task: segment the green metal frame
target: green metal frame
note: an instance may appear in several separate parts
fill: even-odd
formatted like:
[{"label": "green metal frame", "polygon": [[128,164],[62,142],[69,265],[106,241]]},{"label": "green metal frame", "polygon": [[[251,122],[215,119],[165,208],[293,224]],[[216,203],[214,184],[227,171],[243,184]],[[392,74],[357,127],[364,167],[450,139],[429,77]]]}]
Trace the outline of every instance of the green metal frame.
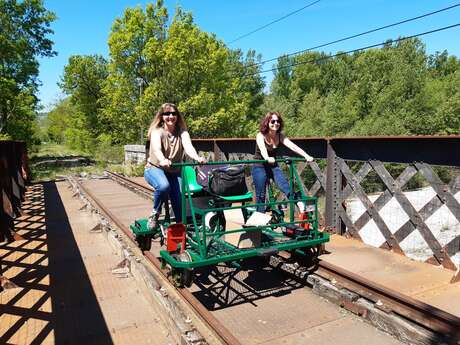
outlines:
[{"label": "green metal frame", "polygon": [[[295,184],[299,188],[302,198],[295,199],[292,192],[288,201],[275,202],[269,189],[269,201],[262,204],[246,204],[249,195],[234,197],[230,200],[222,198],[222,202],[242,202],[242,205],[226,207],[212,207],[204,209],[197,208],[193,204],[193,198],[194,190],[199,190],[189,184],[190,172],[186,173],[186,169],[181,169],[182,211],[182,219],[186,221],[186,207],[188,202],[192,221],[186,225],[187,233],[186,251],[190,254],[191,262],[178,261],[171,253],[165,250],[160,250],[160,255],[165,262],[175,268],[193,268],[227,262],[232,262],[256,256],[264,255],[271,251],[298,250],[316,246],[329,241],[329,234],[318,231],[318,207],[316,198],[306,196],[302,188],[299,175],[295,167],[295,162],[305,160],[298,158],[288,158],[284,159],[277,159],[277,163],[286,163],[289,168],[290,189],[294,191]],[[231,209],[243,209],[250,210],[261,205],[272,208],[289,202],[289,221],[253,227],[245,227],[228,231],[211,231],[206,226],[204,220],[207,213],[212,212],[220,212]],[[226,234],[251,231],[261,231],[263,240],[261,246],[256,248],[239,248],[223,240],[222,236]],[[310,222],[310,230],[303,235],[287,238],[282,234],[275,232],[274,228],[288,225],[301,224]],[[295,204],[298,200],[315,204],[314,218],[307,220],[294,220]],[[210,162],[205,164],[212,165],[221,165],[267,163],[263,160],[244,160],[242,161]],[[197,166],[201,164],[195,163],[177,163],[172,166],[178,168]],[[197,216],[201,216],[202,222],[198,221]]]}]

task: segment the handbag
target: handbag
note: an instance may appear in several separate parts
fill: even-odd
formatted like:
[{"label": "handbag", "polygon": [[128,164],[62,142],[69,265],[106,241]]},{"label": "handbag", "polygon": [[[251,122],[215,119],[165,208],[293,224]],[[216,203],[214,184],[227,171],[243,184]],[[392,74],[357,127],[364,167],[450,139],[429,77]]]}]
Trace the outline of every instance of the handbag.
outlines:
[{"label": "handbag", "polygon": [[245,179],[245,171],[244,166],[240,165],[233,165],[231,166],[226,166],[218,168],[212,170],[209,176],[209,190],[211,193],[223,196],[233,196],[246,194],[248,190]]}]

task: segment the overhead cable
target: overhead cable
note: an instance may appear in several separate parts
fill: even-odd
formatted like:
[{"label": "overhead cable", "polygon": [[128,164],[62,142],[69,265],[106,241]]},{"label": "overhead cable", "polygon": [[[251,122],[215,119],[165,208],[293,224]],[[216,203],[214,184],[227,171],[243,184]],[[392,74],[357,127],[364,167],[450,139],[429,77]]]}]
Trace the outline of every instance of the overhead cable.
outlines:
[{"label": "overhead cable", "polygon": [[284,19],[305,9],[312,6],[317,3],[321,1],[322,0],[317,0],[315,1],[310,3],[301,8],[287,14],[282,17],[275,20],[258,28],[238,37],[227,44],[231,44],[241,39],[261,30],[267,27]]},{"label": "overhead cable", "polygon": [[299,65],[318,62],[332,58],[349,54],[389,44],[397,43],[406,40],[413,38],[418,37],[437,32],[446,30],[460,26],[460,23],[455,24],[428,31],[413,35],[399,38],[393,40],[391,39],[384,42],[371,45],[335,54],[313,59],[306,61],[302,61],[261,71],[259,72],[244,74],[241,76],[243,77],[255,75],[261,73],[265,73],[283,69],[297,66]]},{"label": "overhead cable", "polygon": [[351,39],[392,27],[413,21],[436,14],[460,6],[460,3],[458,3],[432,12],[431,12],[411,18],[376,28],[363,32],[342,38],[329,42],[305,49],[288,54],[284,54],[278,57],[269,59],[256,63],[246,66],[246,68],[265,64],[265,63],[277,60],[281,56],[286,57],[296,55],[316,49],[320,48]]}]

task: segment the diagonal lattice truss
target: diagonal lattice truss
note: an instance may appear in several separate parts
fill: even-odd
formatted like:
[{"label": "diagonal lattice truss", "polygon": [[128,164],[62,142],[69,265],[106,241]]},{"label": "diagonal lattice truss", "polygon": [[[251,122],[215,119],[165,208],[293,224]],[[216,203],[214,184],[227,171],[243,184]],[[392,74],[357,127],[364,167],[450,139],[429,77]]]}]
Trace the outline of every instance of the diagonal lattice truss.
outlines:
[{"label": "diagonal lattice truss", "polygon": [[[338,186],[334,198],[335,213],[340,221],[345,227],[346,234],[370,244],[434,264],[440,264],[446,268],[455,270],[459,268],[460,254],[460,178],[458,174],[448,183],[444,183],[430,165],[423,163],[408,164],[402,172],[395,179],[381,161],[373,160],[364,163],[357,169],[353,169],[353,163],[349,165],[345,160],[337,157],[336,163],[339,174],[333,184]],[[327,167],[324,161],[316,160],[310,163],[297,163],[297,169],[302,181],[302,187],[309,195],[322,197],[327,190]],[[411,198],[405,190],[416,175],[421,176],[430,190],[428,200],[421,205],[411,202]],[[383,192],[373,196],[368,194],[362,184],[372,174],[381,181]],[[363,212],[355,219],[347,210],[347,202],[355,197],[364,208]],[[449,226],[454,229],[443,234],[443,229],[434,229],[433,223],[447,215]],[[241,160],[252,159],[252,154],[237,152],[229,152],[228,160]],[[252,190],[252,182],[250,175],[246,177],[248,186]],[[368,240],[371,227],[375,237],[373,241]],[[280,200],[285,197],[279,193],[276,198]],[[389,221],[389,216],[399,221]],[[212,152],[208,158],[215,159]],[[388,216],[390,207],[393,215]],[[340,225],[335,231],[341,232]]]},{"label": "diagonal lattice truss", "polygon": [[[324,192],[326,189],[326,176],[325,172],[320,167],[317,161],[307,163],[305,162],[296,164],[297,171],[301,177],[301,182],[303,190],[310,196],[316,196],[320,192]],[[235,153],[230,153],[228,159],[231,160],[249,160],[253,159],[253,154]],[[312,185],[308,186],[305,182],[304,174],[307,170],[311,170],[314,175],[314,181]],[[253,189],[252,180],[248,174],[246,183],[251,190]],[[209,156],[210,160],[214,160],[214,154],[212,152]],[[282,195],[278,195],[278,201],[284,198]]]},{"label": "diagonal lattice truss", "polygon": [[[366,242],[372,227],[374,244],[386,249],[390,249],[403,255],[416,256],[411,250],[409,243],[419,243],[418,260],[422,256],[428,262],[439,264],[450,269],[458,269],[452,257],[460,255],[460,205],[457,198],[460,198],[460,176],[456,176],[447,184],[442,181],[430,165],[423,163],[409,164],[395,180],[381,161],[373,161],[365,162],[355,174],[345,160],[338,158],[338,167],[342,176],[342,189],[337,204],[339,217],[345,225],[348,234]],[[422,205],[414,206],[407,193],[402,190],[410,180],[417,174],[423,177],[424,181],[431,189],[431,198]],[[372,198],[367,194],[361,184],[371,171],[377,175],[386,189]],[[364,206],[364,213],[354,218],[346,208],[347,202],[353,196]],[[434,229],[432,220],[447,215],[450,219],[450,229]],[[398,210],[393,205],[393,213],[389,214],[388,210],[390,203],[394,205],[396,201]],[[448,237],[441,232],[448,230]]]}]

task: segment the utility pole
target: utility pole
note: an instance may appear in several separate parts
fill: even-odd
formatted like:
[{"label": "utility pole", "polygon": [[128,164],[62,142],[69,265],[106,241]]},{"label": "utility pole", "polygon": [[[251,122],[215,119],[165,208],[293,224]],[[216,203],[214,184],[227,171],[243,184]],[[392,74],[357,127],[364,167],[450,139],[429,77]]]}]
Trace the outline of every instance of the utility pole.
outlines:
[{"label": "utility pole", "polygon": [[[139,108],[141,105],[141,101],[143,90],[143,84],[144,82],[142,78],[141,77],[137,77],[136,80],[139,86]],[[143,132],[144,130],[143,122],[140,118],[140,144],[143,145],[144,141],[144,134]]]}]

